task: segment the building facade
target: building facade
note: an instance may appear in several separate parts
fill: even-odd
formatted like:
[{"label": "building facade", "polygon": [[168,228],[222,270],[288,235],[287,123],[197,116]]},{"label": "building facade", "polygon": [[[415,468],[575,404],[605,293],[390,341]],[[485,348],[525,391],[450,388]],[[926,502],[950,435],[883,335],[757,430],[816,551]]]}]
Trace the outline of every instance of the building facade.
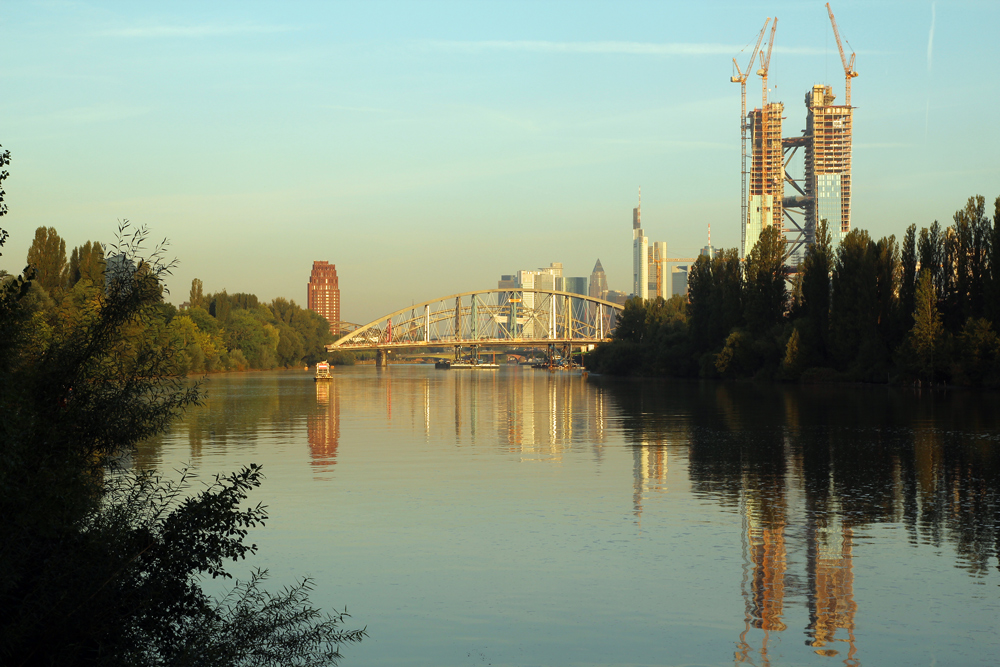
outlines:
[{"label": "building facade", "polygon": [[752,151],[748,198],[747,218],[744,222],[740,253],[741,258],[745,258],[753,248],[764,228],[771,226],[783,227],[784,163],[782,141],[782,123],[783,103],[770,103],[763,109],[756,109],[751,112],[748,121],[751,132]]},{"label": "building facade", "polygon": [[814,85],[804,98],[807,111],[806,134],[810,139],[806,145],[805,164],[805,192],[814,204],[806,212],[807,229],[815,230],[819,220],[826,219],[832,240],[836,246],[851,229],[851,172],[853,108],[845,105],[832,105],[834,97],[831,86]]},{"label": "building facade", "polygon": [[632,294],[646,300],[649,294],[648,285],[648,239],[644,235],[641,226],[641,195],[639,205],[633,209],[633,241],[632,245],[633,275]]},{"label": "building facade", "polygon": [[669,277],[667,262],[667,242],[655,241],[649,244],[647,257],[648,277],[648,294],[650,298],[659,297],[666,299],[670,298]]},{"label": "building facade", "polygon": [[338,278],[335,266],[325,261],[314,261],[310,278],[307,288],[307,308],[327,319],[330,324],[330,331],[335,334],[339,333],[340,319],[340,294]]},{"label": "building facade", "polygon": [[595,298],[604,299],[608,286],[606,274],[599,259],[596,262],[589,280],[589,296]]}]

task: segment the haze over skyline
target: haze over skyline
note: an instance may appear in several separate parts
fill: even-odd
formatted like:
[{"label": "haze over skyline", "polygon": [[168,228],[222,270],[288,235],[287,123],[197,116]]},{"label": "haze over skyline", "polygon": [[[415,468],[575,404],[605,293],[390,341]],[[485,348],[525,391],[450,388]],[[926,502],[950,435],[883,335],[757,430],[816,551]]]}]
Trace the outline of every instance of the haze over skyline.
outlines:
[{"label": "haze over skyline", "polygon": [[[338,266],[344,319],[362,323],[407,305],[457,292],[495,287],[500,274],[562,262],[568,276],[587,276],[600,257],[612,289],[628,291],[631,283],[631,212],[639,185],[643,190],[643,229],[652,240],[667,241],[669,256],[693,256],[705,242],[709,223],[717,248],[739,245],[739,86],[730,82],[732,56],[744,65],[765,17],[779,17],[768,99],[785,103],[784,135],[797,134],[804,125],[803,95],[813,83],[829,83],[843,102],[843,71],[823,2],[629,3],[401,3],[397,2],[153,7],[123,3],[7,4],[3,12],[4,59],[0,71],[0,143],[12,154],[4,227],[11,232],[0,268],[20,272],[36,226],[54,226],[71,247],[112,238],[117,218],[148,226],[181,262],[169,284],[174,304],[186,300],[191,278],[202,278],[205,291],[253,292],[266,302],[280,295],[304,305],[311,262],[324,259]],[[1000,85],[991,68],[1000,56],[993,30],[1000,20],[996,3],[870,3],[832,2],[842,35],[856,51],[853,224],[877,237],[939,220],[944,225],[971,194],[984,194],[990,206],[1000,190],[1000,130],[994,120]],[[752,74],[747,85],[747,108],[760,106],[760,78]]]}]

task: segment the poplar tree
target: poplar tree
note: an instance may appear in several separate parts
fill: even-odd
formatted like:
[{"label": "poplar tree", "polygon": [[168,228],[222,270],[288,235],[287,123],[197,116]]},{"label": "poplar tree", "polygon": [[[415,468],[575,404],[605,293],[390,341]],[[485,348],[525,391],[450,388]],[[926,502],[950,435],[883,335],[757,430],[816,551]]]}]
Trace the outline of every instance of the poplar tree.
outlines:
[{"label": "poplar tree", "polygon": [[914,324],[909,337],[909,348],[914,356],[911,362],[921,379],[930,380],[934,379],[943,332],[942,319],[937,307],[937,296],[931,272],[927,270],[922,270],[917,285],[915,296]]},{"label": "poplar tree", "polygon": [[902,245],[900,274],[899,297],[904,329],[909,330],[912,326],[912,316],[914,308],[917,260],[916,247],[916,224],[911,224],[906,231]]},{"label": "poplar tree", "polygon": [[776,226],[770,226],[763,230],[757,242],[746,259],[745,268],[744,308],[747,325],[752,332],[761,333],[778,323],[782,320],[787,304],[786,273],[784,262],[785,241],[781,230]]},{"label": "poplar tree", "polygon": [[54,227],[38,227],[27,255],[27,264],[32,267],[36,273],[36,280],[46,291],[51,292],[62,287],[66,281],[67,271],[66,245],[64,240],[60,237]]}]

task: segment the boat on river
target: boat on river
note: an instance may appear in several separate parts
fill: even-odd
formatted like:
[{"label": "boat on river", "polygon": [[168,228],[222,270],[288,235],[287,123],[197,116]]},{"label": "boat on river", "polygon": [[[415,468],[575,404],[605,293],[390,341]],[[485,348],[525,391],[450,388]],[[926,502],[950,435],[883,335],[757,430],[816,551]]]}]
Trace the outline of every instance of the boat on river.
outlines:
[{"label": "boat on river", "polygon": [[322,361],[317,363],[316,368],[316,373],[314,377],[314,382],[321,382],[332,381],[332,376],[331,371],[333,367],[327,362]]}]

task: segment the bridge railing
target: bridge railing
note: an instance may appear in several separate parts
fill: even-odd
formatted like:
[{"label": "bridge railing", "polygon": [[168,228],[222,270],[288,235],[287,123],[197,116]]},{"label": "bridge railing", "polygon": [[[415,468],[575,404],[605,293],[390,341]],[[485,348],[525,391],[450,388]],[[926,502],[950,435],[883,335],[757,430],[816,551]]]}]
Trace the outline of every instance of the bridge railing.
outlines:
[{"label": "bridge railing", "polygon": [[391,347],[407,347],[500,344],[514,345],[525,344],[564,343],[580,344],[598,342],[610,336],[622,308],[619,304],[569,292],[535,289],[492,289],[451,295],[402,309],[364,325],[333,343],[327,349],[375,349]]}]

